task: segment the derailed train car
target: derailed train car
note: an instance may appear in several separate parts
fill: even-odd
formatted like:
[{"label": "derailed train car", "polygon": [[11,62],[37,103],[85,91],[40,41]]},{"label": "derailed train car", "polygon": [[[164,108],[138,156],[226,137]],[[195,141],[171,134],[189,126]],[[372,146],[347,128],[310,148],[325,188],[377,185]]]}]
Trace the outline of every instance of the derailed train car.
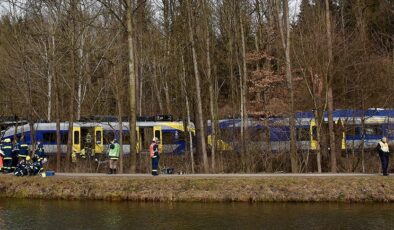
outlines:
[{"label": "derailed train car", "polygon": [[[333,116],[336,133],[337,143],[343,151],[358,151],[362,149],[370,149],[375,148],[378,141],[384,136],[388,137],[390,143],[394,143],[394,109],[370,109],[368,110],[338,110],[334,111]],[[290,130],[288,118],[282,118],[268,117],[270,118],[257,119],[249,118],[247,122],[248,129],[247,140],[250,146],[273,151],[290,150]],[[314,151],[318,149],[317,128],[317,123],[313,112],[298,112],[296,115],[296,139],[298,149],[304,151]],[[216,143],[217,149],[224,151],[228,150],[233,151],[240,151],[240,137],[241,119],[227,119],[218,121],[218,128],[219,138]],[[320,123],[326,129],[328,129],[328,114],[325,112]],[[207,143],[212,144],[211,136],[209,134]],[[211,124],[209,121],[208,126],[209,133]]]},{"label": "derailed train car", "polygon": [[[122,132],[123,154],[130,154],[130,145],[129,122],[122,122],[122,127],[120,128],[118,122],[73,122],[72,137],[71,139],[73,152],[78,154],[83,152],[88,149],[94,154],[102,154],[107,152],[109,144],[114,138],[119,140],[120,134],[120,129]],[[185,128],[183,122],[173,121],[142,121],[137,123],[137,152],[147,152],[153,137],[158,137],[161,141],[159,147],[163,153],[171,153],[180,154],[185,151]],[[24,141],[31,146],[35,142],[40,142],[44,144],[45,151],[48,153],[56,153],[57,147],[56,123],[34,123],[33,135],[32,136],[29,124],[21,125],[17,127],[9,127],[3,134],[2,139],[10,138],[13,142],[15,136],[19,140],[23,137]],[[61,151],[64,155],[67,150],[67,146],[69,131],[69,122],[60,122],[60,133]],[[186,130],[194,133],[194,125],[190,124]]]}]

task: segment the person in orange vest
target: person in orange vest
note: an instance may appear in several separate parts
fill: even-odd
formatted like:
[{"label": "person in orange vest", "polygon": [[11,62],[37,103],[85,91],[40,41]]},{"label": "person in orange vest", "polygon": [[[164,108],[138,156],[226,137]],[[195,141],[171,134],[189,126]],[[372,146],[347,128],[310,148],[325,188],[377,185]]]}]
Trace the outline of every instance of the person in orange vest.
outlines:
[{"label": "person in orange vest", "polygon": [[152,160],[152,174],[153,176],[157,176],[158,174],[158,168],[160,156],[159,148],[158,143],[159,145],[159,139],[155,137],[156,138],[153,138],[152,142],[149,148],[150,152],[150,156]]},{"label": "person in orange vest", "polygon": [[0,172],[4,171],[3,170],[3,162],[4,154],[2,150],[3,141],[1,141],[0,146]]}]

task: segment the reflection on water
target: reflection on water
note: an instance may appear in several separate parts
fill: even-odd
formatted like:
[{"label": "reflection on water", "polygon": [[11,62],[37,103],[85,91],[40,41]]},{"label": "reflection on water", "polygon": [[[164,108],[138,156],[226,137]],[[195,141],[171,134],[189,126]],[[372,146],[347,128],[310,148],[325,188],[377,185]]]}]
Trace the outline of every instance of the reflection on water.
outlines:
[{"label": "reflection on water", "polygon": [[0,230],[15,229],[103,229],[107,230],[112,229],[394,229],[394,204],[304,204],[282,203],[267,203],[255,204],[233,203],[215,203],[211,204],[197,203],[144,203],[122,202],[84,201],[51,201],[6,199],[0,201]]}]

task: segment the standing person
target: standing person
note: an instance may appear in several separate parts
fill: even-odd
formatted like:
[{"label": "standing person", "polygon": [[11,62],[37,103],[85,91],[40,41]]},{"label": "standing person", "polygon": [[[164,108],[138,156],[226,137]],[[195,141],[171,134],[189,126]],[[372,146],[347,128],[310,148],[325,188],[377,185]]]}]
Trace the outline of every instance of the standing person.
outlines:
[{"label": "standing person", "polygon": [[0,144],[0,172],[3,172],[3,163],[4,153],[2,149],[3,143],[3,141],[1,141]]},{"label": "standing person", "polygon": [[44,145],[40,142],[38,140],[37,145],[37,147],[35,151],[35,157],[36,157],[38,161],[42,161],[43,160],[47,157],[45,153]]},{"label": "standing person", "polygon": [[2,150],[4,154],[4,160],[3,162],[4,166],[3,168],[5,173],[10,173],[12,169],[12,145],[11,140],[10,138],[6,138],[2,146]]},{"label": "standing person", "polygon": [[116,174],[117,168],[117,164],[120,154],[120,146],[115,138],[111,143],[108,155],[110,159],[109,162],[109,166],[110,170],[108,174]]},{"label": "standing person", "polygon": [[387,176],[389,175],[388,173],[389,155],[390,153],[388,144],[387,139],[386,137],[383,137],[379,142],[376,148],[378,152],[381,162],[383,174],[383,176]]},{"label": "standing person", "polygon": [[156,138],[153,138],[152,142],[149,148],[150,152],[150,156],[152,160],[152,174],[153,176],[157,176],[158,174],[158,168],[160,156],[159,148],[158,143],[159,145],[159,139],[155,137]]},{"label": "standing person", "polygon": [[15,170],[18,164],[18,158],[20,151],[19,146],[20,148],[20,145],[17,139],[16,140],[15,138],[13,147],[12,152],[12,171],[16,171]]},{"label": "standing person", "polygon": [[21,161],[25,159],[26,159],[26,158],[29,154],[29,148],[28,144],[24,141],[24,137],[22,136],[19,143],[19,153],[18,158],[19,156],[19,161]]}]

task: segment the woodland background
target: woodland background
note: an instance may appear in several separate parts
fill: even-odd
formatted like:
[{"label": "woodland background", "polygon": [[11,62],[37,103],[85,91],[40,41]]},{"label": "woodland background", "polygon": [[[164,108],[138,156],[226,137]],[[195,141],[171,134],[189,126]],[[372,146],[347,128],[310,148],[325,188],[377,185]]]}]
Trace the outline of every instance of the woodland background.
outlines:
[{"label": "woodland background", "polygon": [[[171,114],[184,121],[191,120],[196,125],[197,149],[195,156],[196,172],[251,172],[290,171],[295,172],[318,171],[376,171],[376,165],[369,167],[364,155],[356,154],[343,158],[339,150],[328,153],[327,148],[336,149],[332,115],[327,128],[319,128],[320,150],[306,159],[297,149],[295,141],[294,112],[317,110],[317,119],[325,111],[331,112],[336,109],[394,108],[394,1],[388,0],[141,0],[1,0],[0,37],[0,115],[13,115],[26,118],[31,122],[40,120],[73,122],[84,116],[101,115],[127,116],[134,131],[136,116]],[[291,140],[290,153],[276,154],[254,150],[247,146],[250,135],[244,121],[249,117],[263,117],[268,116],[290,116]],[[241,154],[225,154],[206,146],[206,121],[220,119],[234,117],[241,118],[243,127],[240,131]],[[128,171],[144,171],[140,157],[134,151],[124,164]],[[190,171],[189,154],[181,157],[169,157],[163,161],[178,162],[186,171]],[[213,138],[220,138],[220,132],[213,130]],[[58,153],[57,166],[59,170],[61,157]],[[131,133],[131,143],[135,143],[135,134]]]}]

